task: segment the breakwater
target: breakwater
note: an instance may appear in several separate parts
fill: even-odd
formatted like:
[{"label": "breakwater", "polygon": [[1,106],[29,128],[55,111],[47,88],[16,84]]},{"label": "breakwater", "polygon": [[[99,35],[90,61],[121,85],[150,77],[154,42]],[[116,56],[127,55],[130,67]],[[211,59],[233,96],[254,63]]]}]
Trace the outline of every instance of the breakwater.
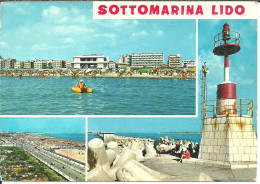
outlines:
[{"label": "breakwater", "polygon": [[199,150],[199,145],[194,143],[190,141],[174,140],[167,137],[156,140],[143,138],[127,137],[117,136],[113,133],[100,133],[97,135],[101,138],[94,138],[88,142],[88,181],[157,181],[166,181],[170,176],[154,171],[147,167],[142,164],[145,160],[154,157],[160,156],[160,154],[180,154],[183,148],[190,149],[191,147],[191,152],[194,153]]}]

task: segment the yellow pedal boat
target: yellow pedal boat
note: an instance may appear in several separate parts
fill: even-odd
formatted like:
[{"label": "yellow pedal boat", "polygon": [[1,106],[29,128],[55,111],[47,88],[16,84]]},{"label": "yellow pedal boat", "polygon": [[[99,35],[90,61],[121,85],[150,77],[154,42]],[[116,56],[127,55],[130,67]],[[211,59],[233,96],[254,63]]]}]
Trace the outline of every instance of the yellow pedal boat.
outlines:
[{"label": "yellow pedal boat", "polygon": [[88,89],[86,88],[81,89],[78,87],[74,87],[73,86],[72,91],[79,93],[92,93],[93,90],[89,88]]}]

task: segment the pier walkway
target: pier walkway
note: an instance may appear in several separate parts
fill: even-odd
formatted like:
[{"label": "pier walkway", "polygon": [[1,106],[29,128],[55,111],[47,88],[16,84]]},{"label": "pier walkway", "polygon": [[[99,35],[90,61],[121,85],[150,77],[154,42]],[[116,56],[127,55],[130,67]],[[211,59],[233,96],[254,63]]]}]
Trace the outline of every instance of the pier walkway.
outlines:
[{"label": "pier walkway", "polygon": [[146,158],[143,164],[153,170],[170,175],[170,177],[166,179],[169,181],[210,181],[233,182],[249,182],[256,181],[257,172],[256,163],[252,163],[244,164],[244,168],[242,165],[236,164],[236,169],[232,169],[227,165],[221,165],[216,162],[212,161],[204,161],[197,159],[192,158],[190,159],[184,159],[182,163],[178,163],[179,158],[171,155],[162,154],[161,156],[147,159]]}]

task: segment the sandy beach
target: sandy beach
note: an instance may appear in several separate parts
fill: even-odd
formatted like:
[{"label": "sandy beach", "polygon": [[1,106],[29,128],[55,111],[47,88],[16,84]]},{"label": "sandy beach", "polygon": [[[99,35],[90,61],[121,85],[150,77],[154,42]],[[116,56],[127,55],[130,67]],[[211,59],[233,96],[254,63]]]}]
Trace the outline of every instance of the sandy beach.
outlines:
[{"label": "sandy beach", "polygon": [[85,150],[71,149],[59,149],[55,150],[55,153],[57,153],[68,157],[85,163]]}]

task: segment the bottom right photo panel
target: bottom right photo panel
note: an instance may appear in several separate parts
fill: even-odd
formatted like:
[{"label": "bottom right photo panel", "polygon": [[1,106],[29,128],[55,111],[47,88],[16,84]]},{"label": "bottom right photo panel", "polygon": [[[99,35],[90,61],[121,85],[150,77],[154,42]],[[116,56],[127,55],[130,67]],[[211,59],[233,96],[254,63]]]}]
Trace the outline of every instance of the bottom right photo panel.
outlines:
[{"label": "bottom right photo panel", "polygon": [[[236,161],[227,160],[238,155],[253,158],[253,152],[247,152],[240,153],[241,149],[246,150],[242,145],[235,147],[236,142],[241,139],[234,138],[234,133],[230,134],[227,126],[236,126],[235,122],[239,122],[239,117],[234,119],[229,117],[233,122],[221,124],[225,121],[222,117],[216,117],[217,119],[213,121],[209,119],[202,124],[198,122],[198,118],[88,118],[87,153],[87,181],[188,181],[223,181],[227,182],[242,181],[256,181],[256,170],[257,165],[256,160],[248,161]],[[251,132],[253,139],[245,138],[241,142],[252,142],[252,146],[248,145],[247,150],[253,150],[256,143],[255,132]],[[219,126],[214,128],[214,122]]]}]

